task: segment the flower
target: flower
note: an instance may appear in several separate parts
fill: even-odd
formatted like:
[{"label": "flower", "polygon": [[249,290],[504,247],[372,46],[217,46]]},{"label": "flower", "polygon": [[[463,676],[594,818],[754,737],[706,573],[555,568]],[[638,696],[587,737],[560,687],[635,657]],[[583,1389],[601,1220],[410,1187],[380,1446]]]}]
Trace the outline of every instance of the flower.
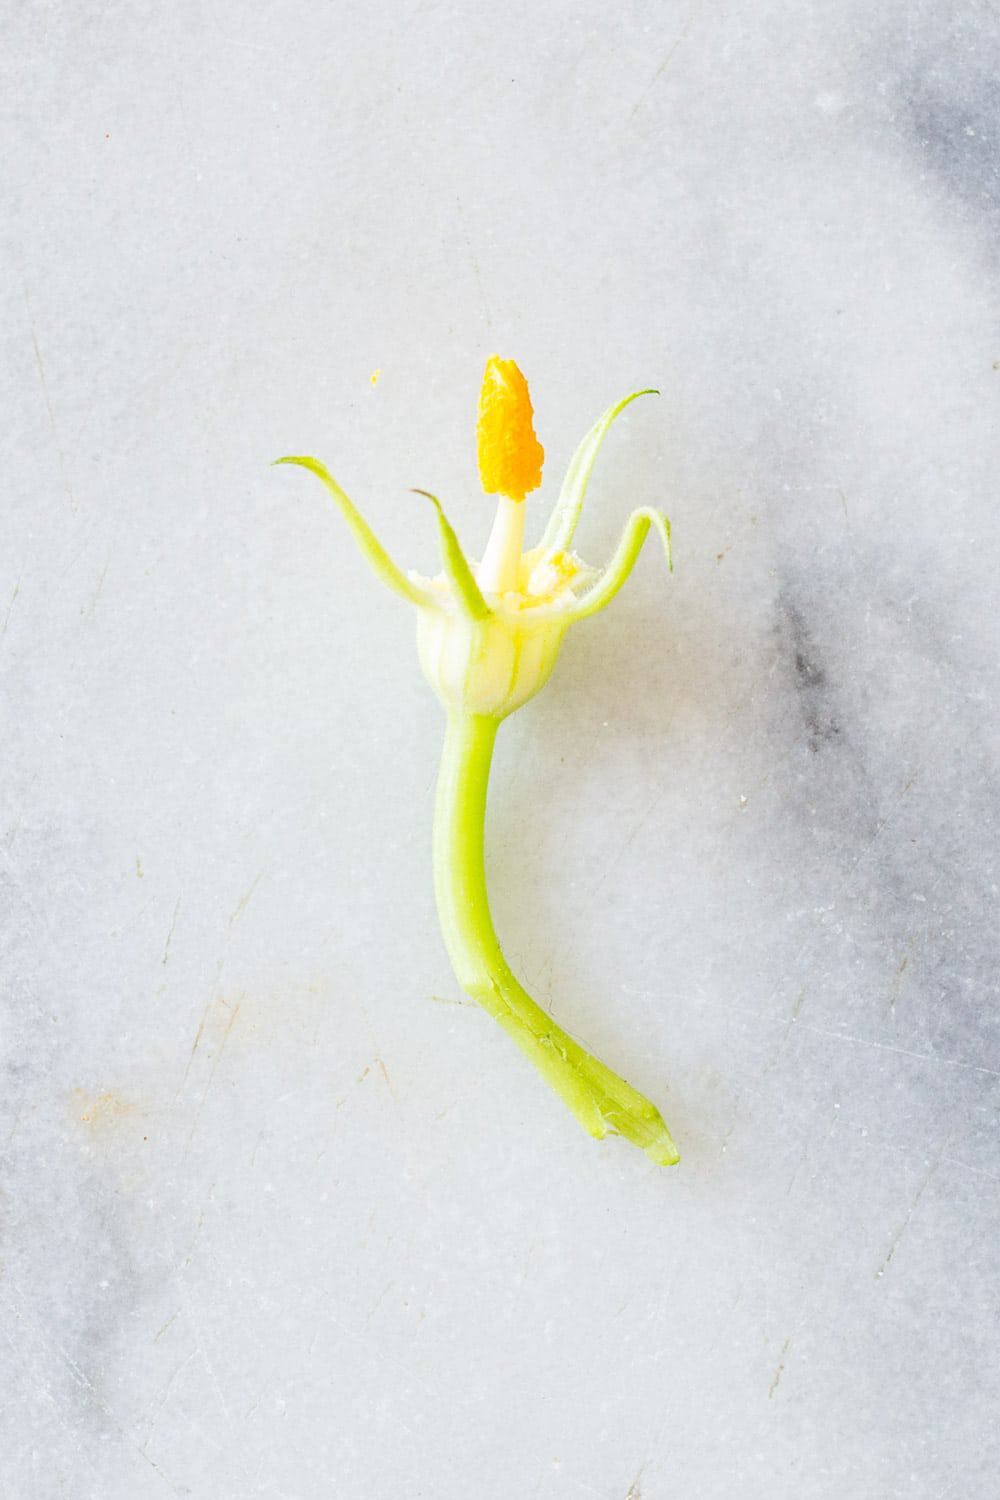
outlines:
[{"label": "flower", "polygon": [[540,543],[524,551],[525,496],[540,485],[544,452],[535,434],[528,385],[515,362],[492,356],[487,362],[479,404],[477,455],[484,492],[498,495],[494,524],[480,562],[469,563],[437,497],[418,489],[435,508],[443,570],[433,578],[401,572],[335,479],[315,458],[290,456],[277,460],[311,469],[326,486],[365,555],[384,582],[418,608],[418,653],[425,676],[447,710],[448,724],[438,783],[434,837],[435,890],[442,931],[458,982],[510,1034],[591,1135],[603,1136],[609,1127],[639,1145],[658,1165],[674,1164],[679,1156],[657,1108],[561,1029],[520,986],[506,962],[492,924],[487,898],[483,842],[489,768],[499,723],[545,686],[569,626],[606,608],[626,580],[651,529],[657,532],[672,568],[669,521],[661,511],[644,506],[631,513],[610,563],[600,573],[581,561],[571,547],[594,462],[611,424],[631,401],[651,390],[636,391],[608,409],[589,431],[577,449]]},{"label": "flower", "polygon": [[397,569],[335,479],[314,457],[290,456],[276,461],[307,467],[323,481],[373,567],[385,583],[418,607],[418,651],[424,674],[446,708],[504,718],[537,693],[549,678],[568,626],[604,609],[626,581],[651,528],[660,536],[671,569],[670,523],[661,511],[646,507],[632,511],[615,554],[602,573],[584,563],[571,547],[594,461],[610,426],[630,402],[654,390],[636,391],[608,409],[584,438],[571,462],[559,498],[540,543],[523,551],[524,495],[540,484],[543,451],[535,435],[527,383],[514,360],[488,359],[480,399],[477,441],[479,466],[484,492],[499,494],[492,532],[480,563],[470,565],[437,497],[418,489],[436,508],[441,540],[443,571],[433,579]]}]

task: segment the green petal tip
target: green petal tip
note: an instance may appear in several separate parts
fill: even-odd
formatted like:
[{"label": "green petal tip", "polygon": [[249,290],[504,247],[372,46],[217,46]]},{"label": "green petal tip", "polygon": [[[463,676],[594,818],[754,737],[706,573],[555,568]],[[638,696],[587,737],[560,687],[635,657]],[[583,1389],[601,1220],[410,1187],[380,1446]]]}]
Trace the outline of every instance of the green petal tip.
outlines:
[{"label": "green petal tip", "polygon": [[579,445],[570,462],[559,497],[554,507],[540,545],[546,551],[564,551],[569,550],[581,513],[590,477],[603,441],[615,420],[630,403],[646,394],[661,394],[658,388],[645,388],[629,394],[607,409],[587,433]]},{"label": "green petal tip", "polygon": [[429,500],[435,508],[438,522],[443,566],[459,605],[470,619],[484,620],[489,617],[491,611],[478,586],[454,530],[447,519],[441,502],[431,492],[418,488],[414,488],[410,491]]}]

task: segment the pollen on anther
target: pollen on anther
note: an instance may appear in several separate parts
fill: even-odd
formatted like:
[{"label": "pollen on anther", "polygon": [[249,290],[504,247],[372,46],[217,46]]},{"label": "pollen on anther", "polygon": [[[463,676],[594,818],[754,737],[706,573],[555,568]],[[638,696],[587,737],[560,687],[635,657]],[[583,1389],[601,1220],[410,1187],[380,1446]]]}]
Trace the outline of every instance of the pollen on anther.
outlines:
[{"label": "pollen on anther", "polygon": [[480,395],[477,429],[477,450],[479,471],[484,491],[489,494],[499,493],[515,500],[521,500],[540,485],[544,451],[534,432],[532,407],[526,379],[515,362],[492,355],[487,362]]}]

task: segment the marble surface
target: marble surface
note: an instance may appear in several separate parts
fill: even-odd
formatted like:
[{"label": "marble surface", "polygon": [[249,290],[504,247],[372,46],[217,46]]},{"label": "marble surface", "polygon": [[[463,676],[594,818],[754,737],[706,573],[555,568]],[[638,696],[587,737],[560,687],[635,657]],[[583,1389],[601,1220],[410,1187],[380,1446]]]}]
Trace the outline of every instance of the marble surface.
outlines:
[{"label": "marble surface", "polygon": [[[1,662],[4,714],[0,865],[3,905],[2,1487],[9,1500],[317,1500],[349,1494],[377,1500],[990,1500],[996,1493],[998,1178],[997,898],[998,28],[985,2],[507,4],[22,2],[5,8]],[[407,486],[439,492],[473,551],[489,526],[475,477],[472,426],[481,364],[492,350],[518,358],[531,380],[550,496],[576,440],[609,400],[651,382],[664,396],[632,406],[606,445],[591,490],[580,546],[600,561],[633,503],[664,503],[674,519],[677,567],[670,581],[651,551],[612,610],[573,633],[551,686],[502,732],[491,805],[490,860],[498,923],[518,971],[562,1022],[663,1105],[684,1159],[662,1171],[619,1141],[588,1141],[497,1029],[458,997],[434,923],[428,844],[441,715],[418,674],[409,611],[378,589],[310,477],[267,464],[289,450],[323,456],[408,565],[433,566],[434,531]]]}]

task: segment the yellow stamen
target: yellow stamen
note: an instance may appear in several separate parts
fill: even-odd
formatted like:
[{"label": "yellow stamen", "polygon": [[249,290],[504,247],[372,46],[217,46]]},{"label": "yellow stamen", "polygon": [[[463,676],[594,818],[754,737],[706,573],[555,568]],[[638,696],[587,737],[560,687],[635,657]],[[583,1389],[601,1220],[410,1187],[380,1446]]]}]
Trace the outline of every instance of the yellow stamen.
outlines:
[{"label": "yellow stamen", "polygon": [[493,355],[487,360],[480,397],[477,430],[478,465],[484,491],[489,494],[502,494],[515,501],[522,501],[525,495],[540,485],[544,451],[536,438],[533,426],[533,411],[525,378],[515,362]]}]

